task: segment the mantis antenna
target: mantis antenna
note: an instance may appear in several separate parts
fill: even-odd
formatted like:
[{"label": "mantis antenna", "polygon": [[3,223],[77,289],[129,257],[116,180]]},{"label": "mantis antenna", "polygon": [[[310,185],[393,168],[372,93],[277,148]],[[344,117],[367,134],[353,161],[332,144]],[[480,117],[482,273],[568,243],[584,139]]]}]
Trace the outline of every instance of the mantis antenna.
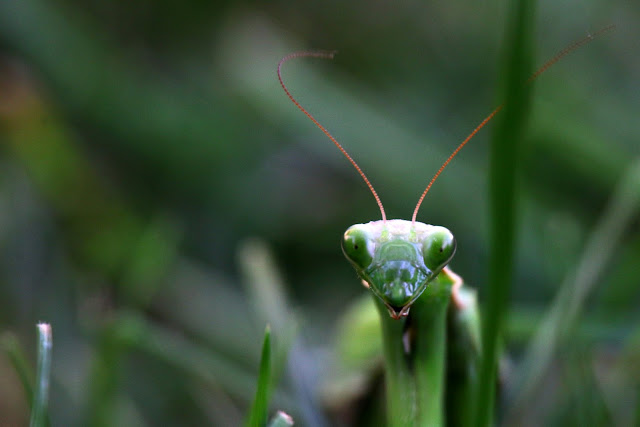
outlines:
[{"label": "mantis antenna", "polygon": [[291,94],[284,83],[281,74],[281,67],[288,60],[301,57],[313,57],[327,59],[333,59],[336,52],[306,51],[301,51],[292,53],[286,56],[279,61],[277,69],[278,78],[282,87],[289,98],[337,147],[359,173],[373,195],[380,210],[383,221],[386,223],[386,215],[381,201],[377,193],[367,177],[355,161],[335,138],[329,133],[327,129],[316,120]]},{"label": "mantis antenna", "polygon": [[[441,166],[430,181],[424,191],[421,195],[414,210],[412,218],[412,224],[415,224],[416,218],[420,207],[426,195],[436,180],[451,161],[459,152],[476,134],[482,128],[502,109],[504,104],[496,108],[468,135],[457,147]],[[614,29],[616,25],[611,25],[597,31],[597,32],[590,34],[579,40],[574,42],[559,52],[553,57],[545,63],[536,71],[530,76],[526,83],[530,83],[565,56],[591,41],[596,37],[601,35]]]}]

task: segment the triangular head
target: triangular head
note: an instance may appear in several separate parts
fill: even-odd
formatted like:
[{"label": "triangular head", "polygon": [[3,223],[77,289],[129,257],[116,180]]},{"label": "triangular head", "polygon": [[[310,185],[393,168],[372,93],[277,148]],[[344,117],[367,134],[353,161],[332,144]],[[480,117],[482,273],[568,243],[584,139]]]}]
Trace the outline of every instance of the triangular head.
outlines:
[{"label": "triangular head", "polygon": [[396,319],[407,315],[412,303],[420,296],[427,286],[450,261],[456,251],[456,242],[452,233],[445,227],[429,225],[423,223],[404,220],[386,220],[353,225],[344,234],[342,245],[343,252],[367,287],[386,305],[391,316]]}]

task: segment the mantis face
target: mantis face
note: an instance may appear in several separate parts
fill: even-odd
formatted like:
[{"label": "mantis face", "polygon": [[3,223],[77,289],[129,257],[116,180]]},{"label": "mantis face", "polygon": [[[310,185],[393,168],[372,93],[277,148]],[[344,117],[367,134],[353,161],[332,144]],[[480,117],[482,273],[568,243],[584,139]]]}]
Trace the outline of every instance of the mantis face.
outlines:
[{"label": "mantis face", "polygon": [[391,316],[396,319],[407,315],[411,305],[422,293],[428,285],[448,263],[455,253],[456,241],[451,232],[444,227],[403,220],[386,220],[353,225],[344,234],[342,245],[343,252],[367,287],[386,305]]}]

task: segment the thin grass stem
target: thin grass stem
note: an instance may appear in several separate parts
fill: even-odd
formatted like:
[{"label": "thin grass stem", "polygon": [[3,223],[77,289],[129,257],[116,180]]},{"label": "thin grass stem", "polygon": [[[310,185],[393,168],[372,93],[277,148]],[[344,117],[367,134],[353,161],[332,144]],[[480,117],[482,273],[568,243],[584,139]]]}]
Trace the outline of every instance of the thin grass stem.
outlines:
[{"label": "thin grass stem", "polygon": [[38,358],[35,391],[30,420],[30,427],[43,427],[47,425],[47,409],[48,405],[51,363],[52,337],[51,325],[46,323],[40,323],[37,325],[38,331]]},{"label": "thin grass stem", "polygon": [[482,353],[478,386],[475,394],[473,424],[479,427],[490,426],[493,422],[493,416],[499,347],[510,291],[513,269],[515,233],[516,227],[516,191],[518,154],[526,120],[531,86],[522,84],[527,78],[531,71],[534,21],[534,2],[527,0],[513,2],[508,18],[508,27],[505,39],[508,43],[505,56],[503,86],[504,90],[504,113],[498,119],[491,142],[489,179],[490,203],[490,250],[488,279],[482,325]]}]

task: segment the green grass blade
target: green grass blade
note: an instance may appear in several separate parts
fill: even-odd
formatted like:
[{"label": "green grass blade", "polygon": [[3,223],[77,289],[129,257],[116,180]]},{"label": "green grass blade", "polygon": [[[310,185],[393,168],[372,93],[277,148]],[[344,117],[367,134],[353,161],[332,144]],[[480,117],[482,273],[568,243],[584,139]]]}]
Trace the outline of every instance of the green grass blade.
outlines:
[{"label": "green grass blade", "polygon": [[261,427],[265,426],[267,422],[269,394],[271,371],[271,355],[270,332],[270,327],[267,325],[265,332],[261,358],[260,369],[257,388],[253,404],[251,408],[248,420],[246,424],[247,427]]},{"label": "green grass blade", "polygon": [[273,417],[268,426],[271,427],[284,427],[293,426],[294,424],[293,419],[287,414],[281,411],[278,411],[274,417]]},{"label": "green grass blade", "polygon": [[40,323],[37,325],[39,334],[38,345],[38,362],[36,380],[36,389],[33,402],[30,423],[30,427],[43,427],[47,425],[47,412],[49,389],[49,384],[51,365],[51,357],[52,341],[51,326],[46,323]]},{"label": "green grass blade", "polygon": [[534,3],[529,0],[521,0],[513,3],[507,18],[508,26],[506,34],[507,43],[503,77],[504,97],[504,111],[498,117],[491,144],[490,165],[490,250],[489,271],[486,295],[486,308],[483,313],[482,344],[483,352],[478,385],[475,396],[473,421],[478,427],[491,425],[493,418],[495,387],[500,338],[502,331],[512,279],[516,223],[515,216],[518,147],[523,134],[527,113],[530,85],[523,84],[531,73],[532,39],[534,24]]}]

